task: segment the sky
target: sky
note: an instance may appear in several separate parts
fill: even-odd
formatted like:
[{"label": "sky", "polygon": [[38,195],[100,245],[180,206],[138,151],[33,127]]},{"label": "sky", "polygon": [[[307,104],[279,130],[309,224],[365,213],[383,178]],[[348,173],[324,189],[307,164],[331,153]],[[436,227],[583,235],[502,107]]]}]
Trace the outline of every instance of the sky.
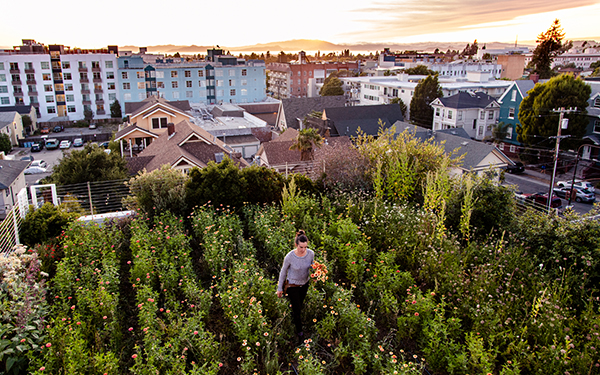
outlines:
[{"label": "sky", "polygon": [[24,4],[16,0],[3,4],[3,14],[20,15],[16,17],[5,17],[0,25],[0,47],[20,46],[22,39],[33,39],[42,44],[62,44],[66,46],[84,48],[98,48],[110,45],[125,45],[148,46],[165,44],[234,47],[296,39],[317,39],[339,44],[369,42],[409,43],[430,41],[449,42],[471,42],[476,39],[481,43],[498,42],[535,41],[537,35],[548,29],[556,17],[560,20],[568,40],[595,39],[600,42],[600,28],[597,23],[600,12],[600,0],[505,0],[501,1],[473,0],[309,0],[296,1],[280,0],[171,1],[151,0],[136,2],[129,0],[105,0],[99,3],[77,0],[29,0],[26,4],[28,11],[23,11]]}]

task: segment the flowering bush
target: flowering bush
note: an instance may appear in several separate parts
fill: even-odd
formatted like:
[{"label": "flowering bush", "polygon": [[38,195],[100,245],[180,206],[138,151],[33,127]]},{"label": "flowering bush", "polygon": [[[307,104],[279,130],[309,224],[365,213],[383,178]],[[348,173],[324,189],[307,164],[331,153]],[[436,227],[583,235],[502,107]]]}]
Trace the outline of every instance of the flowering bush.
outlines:
[{"label": "flowering bush", "polygon": [[328,278],[327,274],[328,274],[327,266],[325,264],[315,261],[312,265],[314,272],[311,273],[311,278],[315,279],[316,281],[325,282]]}]

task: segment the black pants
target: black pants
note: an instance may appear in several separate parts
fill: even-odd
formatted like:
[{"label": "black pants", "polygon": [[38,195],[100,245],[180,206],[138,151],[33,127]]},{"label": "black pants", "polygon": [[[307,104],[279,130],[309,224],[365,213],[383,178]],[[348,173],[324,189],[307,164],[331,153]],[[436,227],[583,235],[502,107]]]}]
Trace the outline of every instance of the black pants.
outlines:
[{"label": "black pants", "polygon": [[301,313],[303,305],[304,300],[307,294],[308,287],[308,283],[304,284],[304,285],[296,287],[288,287],[287,292],[289,298],[292,306],[292,316],[293,322],[296,328],[296,333],[302,332],[302,328]]}]

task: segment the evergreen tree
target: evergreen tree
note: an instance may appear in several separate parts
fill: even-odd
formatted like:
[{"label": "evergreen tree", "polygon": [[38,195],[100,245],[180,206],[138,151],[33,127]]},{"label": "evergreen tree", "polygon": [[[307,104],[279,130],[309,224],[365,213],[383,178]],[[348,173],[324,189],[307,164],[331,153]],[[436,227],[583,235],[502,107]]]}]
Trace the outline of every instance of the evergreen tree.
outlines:
[{"label": "evergreen tree", "polygon": [[551,65],[554,57],[561,53],[563,45],[562,43],[565,34],[558,19],[555,19],[551,27],[546,32],[539,34],[537,41],[538,45],[534,51],[530,66],[539,74],[539,78],[544,79],[550,78],[552,75]]},{"label": "evergreen tree", "polygon": [[442,90],[438,82],[437,75],[429,75],[428,77],[418,83],[415,89],[410,105],[410,118],[412,123],[421,126],[428,128],[432,128],[433,116],[433,109],[430,104],[435,99],[443,96]]},{"label": "evergreen tree", "polygon": [[118,100],[115,100],[111,105],[110,107],[111,115],[112,118],[120,118],[122,117],[122,113],[121,106]]}]

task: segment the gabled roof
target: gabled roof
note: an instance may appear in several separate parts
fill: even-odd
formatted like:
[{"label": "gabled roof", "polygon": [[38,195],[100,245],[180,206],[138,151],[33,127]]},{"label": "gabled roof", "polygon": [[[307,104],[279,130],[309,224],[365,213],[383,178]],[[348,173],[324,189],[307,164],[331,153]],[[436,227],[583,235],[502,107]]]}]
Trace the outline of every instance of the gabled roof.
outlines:
[{"label": "gabled roof", "polygon": [[390,104],[386,105],[374,105],[328,108],[324,108],[324,115],[330,123],[331,131],[331,135],[350,136],[356,136],[359,128],[368,135],[377,135],[380,128],[380,119],[384,129],[390,127],[397,121],[403,121],[403,116],[400,106],[396,104]]},{"label": "gabled roof", "polygon": [[3,128],[8,125],[12,124],[17,113],[16,111],[12,111],[8,112],[0,112],[0,128]]},{"label": "gabled roof", "polygon": [[158,136],[159,135],[147,130],[139,127],[135,125],[130,125],[118,131],[115,135],[115,141],[117,141],[124,138],[128,135],[137,131],[141,132],[145,134],[149,137],[157,138]]},{"label": "gabled roof", "polygon": [[295,140],[298,136],[299,135],[299,131],[293,128],[289,128],[284,131],[284,132],[280,134],[280,136],[272,140],[272,142],[277,142],[290,141]]},{"label": "gabled roof", "polygon": [[174,125],[175,132],[171,135],[166,132],[162,134],[156,139],[139,154],[137,161],[131,161],[132,165],[129,169],[138,171],[144,168],[148,171],[156,170],[166,163],[172,167],[184,162],[192,166],[204,167],[211,161],[216,161],[215,154],[222,153],[231,157],[235,163],[243,167],[250,165],[243,159],[235,155],[232,150],[221,141],[200,127],[185,120]]},{"label": "gabled roof", "polygon": [[29,115],[31,111],[32,106],[30,105],[19,105],[15,106],[1,106],[0,108],[0,112],[10,112],[14,111],[17,112],[22,115]]},{"label": "gabled roof", "polygon": [[156,107],[162,107],[181,114],[190,118],[193,117],[186,111],[192,111],[188,100],[178,101],[169,101],[163,98],[159,98],[155,96],[147,98],[140,102],[129,102],[125,103],[125,114],[130,116],[131,120],[132,119],[149,110]]},{"label": "gabled roof", "polygon": [[[395,122],[396,133],[401,133],[407,129],[416,135],[416,137],[424,141],[433,138],[436,143],[443,144],[447,154],[457,150],[455,154],[458,157],[464,154],[464,159],[460,168],[466,171],[486,168],[490,166],[482,164],[487,157],[491,155],[495,156],[500,161],[494,167],[502,167],[512,163],[508,157],[494,145],[488,144],[474,140],[464,136],[461,131],[465,129],[447,129],[443,131],[435,131],[403,122]],[[453,130],[458,134],[451,134]]]},{"label": "gabled roof", "polygon": [[268,159],[269,165],[274,166],[287,164],[292,164],[301,162],[301,152],[297,150],[290,150],[290,148],[295,142],[291,140],[286,141],[274,141],[263,143],[260,148],[256,155],[266,154]]},{"label": "gabled roof", "polygon": [[440,98],[435,99],[432,103],[433,104],[441,105],[448,108],[457,109],[467,109],[476,108],[483,109],[498,102],[494,98],[482,92],[477,92],[473,93],[469,92],[459,91],[458,93],[448,97]]},{"label": "gabled roof", "polygon": [[0,190],[4,190],[8,188],[19,176],[29,166],[30,162],[29,161],[13,160],[0,160]]},{"label": "gabled roof", "polygon": [[313,111],[322,111],[326,108],[341,107],[345,107],[345,96],[326,96],[322,97],[296,98],[282,99],[281,110],[279,111],[278,118],[283,115],[285,116],[287,126],[297,129],[299,128],[297,119],[304,119],[304,117]]}]

